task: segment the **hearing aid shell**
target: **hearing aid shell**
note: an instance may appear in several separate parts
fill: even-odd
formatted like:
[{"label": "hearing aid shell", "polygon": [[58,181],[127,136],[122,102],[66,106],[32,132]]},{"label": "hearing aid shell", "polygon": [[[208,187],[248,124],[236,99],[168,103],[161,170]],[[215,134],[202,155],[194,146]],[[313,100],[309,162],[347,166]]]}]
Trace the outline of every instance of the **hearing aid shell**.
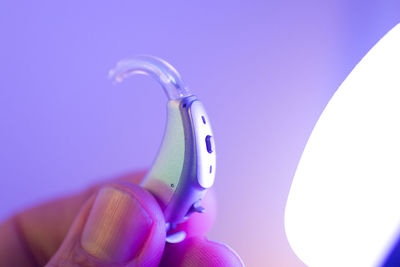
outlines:
[{"label": "hearing aid shell", "polygon": [[167,122],[163,141],[157,156],[141,185],[155,196],[164,212],[165,219],[167,223],[167,241],[174,243],[185,239],[185,233],[168,234],[178,224],[184,221],[194,212],[201,212],[205,210],[201,206],[201,202],[206,192],[214,183],[216,167],[216,154],[212,130],[209,118],[202,103],[188,89],[183,83],[179,74],[172,66],[163,60],[152,56],[139,56],[123,60],[117,63],[116,67],[109,73],[110,78],[117,82],[121,82],[124,78],[136,74],[146,74],[156,79],[160,84],[168,97],[167,110]]}]

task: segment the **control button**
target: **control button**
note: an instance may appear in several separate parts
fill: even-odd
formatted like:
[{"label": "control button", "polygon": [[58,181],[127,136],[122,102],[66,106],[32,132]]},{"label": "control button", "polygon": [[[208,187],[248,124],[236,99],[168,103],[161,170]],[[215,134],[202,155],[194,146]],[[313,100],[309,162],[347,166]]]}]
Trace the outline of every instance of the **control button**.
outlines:
[{"label": "control button", "polygon": [[186,215],[187,217],[191,215],[191,214],[195,212],[200,213],[204,213],[205,209],[205,208],[201,206],[201,200],[199,200],[192,204],[192,205],[189,209]]},{"label": "control button", "polygon": [[212,136],[208,135],[207,135],[205,140],[206,142],[206,146],[208,153],[212,153],[214,150],[214,141]]},{"label": "control button", "polygon": [[194,204],[191,209],[192,212],[203,213],[205,212],[205,208],[199,205],[200,206],[197,206]]}]

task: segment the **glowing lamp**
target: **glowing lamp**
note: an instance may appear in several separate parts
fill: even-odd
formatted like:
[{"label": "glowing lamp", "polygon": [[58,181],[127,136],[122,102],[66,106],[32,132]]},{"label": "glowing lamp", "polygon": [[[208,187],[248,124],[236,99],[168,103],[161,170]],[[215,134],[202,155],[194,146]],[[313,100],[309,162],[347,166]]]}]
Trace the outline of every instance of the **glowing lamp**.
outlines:
[{"label": "glowing lamp", "polygon": [[290,191],[285,212],[285,228],[287,237],[292,248],[299,258],[307,265],[312,267],[325,266],[343,267],[347,266],[356,267],[380,266],[387,258],[400,235],[400,23],[383,37],[368,53],[355,68],[339,88],[326,107],[318,121],[308,141],[298,166]]}]

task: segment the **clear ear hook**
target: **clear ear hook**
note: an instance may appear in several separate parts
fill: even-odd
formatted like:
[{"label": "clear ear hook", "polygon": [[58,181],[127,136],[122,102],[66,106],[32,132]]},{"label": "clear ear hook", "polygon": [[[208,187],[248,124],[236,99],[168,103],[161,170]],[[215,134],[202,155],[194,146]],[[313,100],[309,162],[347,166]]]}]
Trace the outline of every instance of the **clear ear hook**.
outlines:
[{"label": "clear ear hook", "polygon": [[109,71],[109,78],[118,83],[123,81],[127,77],[138,74],[143,74],[151,76],[158,81],[163,88],[169,100],[178,100],[192,95],[189,90],[184,84],[179,74],[174,67],[162,59],[152,56],[146,56],[142,55],[119,61],[116,65],[115,68]]}]

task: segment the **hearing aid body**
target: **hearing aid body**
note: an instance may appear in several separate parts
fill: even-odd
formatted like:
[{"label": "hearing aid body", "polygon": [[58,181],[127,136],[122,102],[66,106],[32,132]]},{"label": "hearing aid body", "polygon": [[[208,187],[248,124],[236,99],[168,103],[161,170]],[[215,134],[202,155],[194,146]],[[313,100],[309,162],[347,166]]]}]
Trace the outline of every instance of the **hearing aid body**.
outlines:
[{"label": "hearing aid body", "polygon": [[126,77],[133,74],[147,74],[155,78],[164,89],[169,99],[167,106],[167,122],[163,141],[157,157],[141,185],[155,196],[164,212],[165,219],[167,223],[167,241],[174,243],[185,239],[185,233],[181,232],[172,235],[168,234],[176,225],[184,221],[192,212],[201,212],[205,210],[201,206],[201,201],[207,189],[213,185],[215,176],[216,162],[215,148],[210,121],[202,104],[183,84],[179,75],[173,67],[161,59],[147,56],[140,56],[131,59],[120,61],[114,70],[110,71],[110,77],[119,83]]}]

